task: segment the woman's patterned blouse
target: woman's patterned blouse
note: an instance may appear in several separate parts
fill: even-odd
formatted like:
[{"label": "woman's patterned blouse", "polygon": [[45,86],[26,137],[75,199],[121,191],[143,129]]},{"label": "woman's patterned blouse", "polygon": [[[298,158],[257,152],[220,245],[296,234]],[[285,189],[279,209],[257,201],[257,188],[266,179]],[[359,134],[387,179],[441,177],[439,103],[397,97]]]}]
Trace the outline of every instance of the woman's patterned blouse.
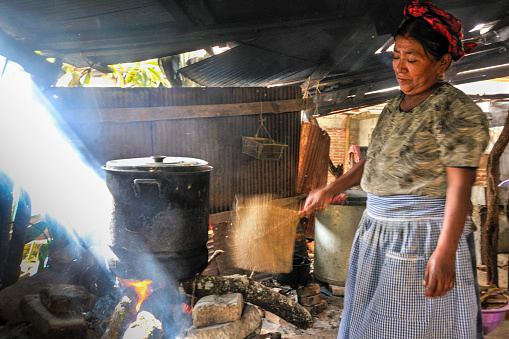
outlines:
[{"label": "woman's patterned blouse", "polygon": [[485,114],[465,93],[449,84],[444,82],[423,102],[408,112],[401,111],[399,107],[404,96],[403,92],[399,97],[390,100],[384,109],[372,134],[361,184],[362,189],[369,193],[381,196],[396,195],[421,195],[433,197],[444,197],[446,193],[446,167],[478,167],[480,158],[489,141],[488,121]]}]

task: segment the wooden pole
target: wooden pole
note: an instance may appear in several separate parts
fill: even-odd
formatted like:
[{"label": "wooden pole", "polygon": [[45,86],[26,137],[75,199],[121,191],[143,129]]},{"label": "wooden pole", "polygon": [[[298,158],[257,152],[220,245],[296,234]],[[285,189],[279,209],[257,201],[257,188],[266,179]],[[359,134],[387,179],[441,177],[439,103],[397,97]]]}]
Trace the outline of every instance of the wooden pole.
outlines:
[{"label": "wooden pole", "polygon": [[488,158],[487,171],[487,218],[485,226],[486,235],[484,241],[485,241],[487,276],[487,285],[494,284],[498,286],[498,269],[497,260],[498,244],[499,222],[499,191],[498,187],[499,177],[499,161],[509,141],[509,111],[503,129]]},{"label": "wooden pole", "polygon": [[344,155],[343,168],[347,170],[348,157],[348,153],[350,145],[350,132],[351,116],[349,115],[344,119],[348,119],[346,120],[346,124],[345,131],[346,129],[345,136],[345,148]]}]

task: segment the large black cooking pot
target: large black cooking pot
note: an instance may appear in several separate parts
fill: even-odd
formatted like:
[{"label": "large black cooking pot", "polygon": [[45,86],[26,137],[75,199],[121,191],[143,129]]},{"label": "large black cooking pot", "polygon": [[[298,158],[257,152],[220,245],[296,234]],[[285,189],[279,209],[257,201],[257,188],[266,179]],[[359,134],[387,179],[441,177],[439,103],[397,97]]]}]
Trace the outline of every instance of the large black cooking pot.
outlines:
[{"label": "large black cooking pot", "polygon": [[178,280],[189,278],[206,268],[208,252],[206,245],[208,240],[210,171],[213,170],[206,161],[192,158],[155,156],[150,158],[125,159],[108,161],[103,168],[106,172],[106,184],[113,197],[113,209],[110,227],[110,246],[119,260],[110,263],[112,269],[118,277],[136,279],[147,279],[161,272],[153,272],[157,269],[148,258],[155,258],[173,278]]}]

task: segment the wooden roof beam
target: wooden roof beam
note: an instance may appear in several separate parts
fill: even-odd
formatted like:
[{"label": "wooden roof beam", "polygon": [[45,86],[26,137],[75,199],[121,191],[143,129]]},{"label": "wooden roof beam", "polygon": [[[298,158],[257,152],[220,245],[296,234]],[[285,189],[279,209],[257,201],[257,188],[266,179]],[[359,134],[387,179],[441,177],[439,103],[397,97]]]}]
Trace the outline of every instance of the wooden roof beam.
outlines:
[{"label": "wooden roof beam", "polygon": [[182,9],[181,6],[176,3],[176,1],[172,0],[155,0],[179,23],[183,25],[181,26],[192,26],[194,23],[189,17]]},{"label": "wooden roof beam", "polygon": [[324,29],[333,27],[346,28],[353,24],[353,20],[329,16],[325,17],[282,21],[273,19],[261,21],[240,23],[218,24],[192,27],[168,26],[162,30],[161,26],[150,28],[142,28],[127,35],[125,31],[91,32],[84,32],[78,36],[70,36],[65,32],[60,33],[56,32],[50,35],[38,36],[29,42],[41,50],[52,50],[64,52],[71,49],[78,49],[82,52],[89,48],[94,50],[99,46],[129,46],[155,43],[167,45],[194,42],[202,43],[207,42],[209,44],[243,40],[257,37],[264,32],[271,32],[276,29],[280,30],[289,29],[295,32],[299,30],[305,30],[319,26]]}]

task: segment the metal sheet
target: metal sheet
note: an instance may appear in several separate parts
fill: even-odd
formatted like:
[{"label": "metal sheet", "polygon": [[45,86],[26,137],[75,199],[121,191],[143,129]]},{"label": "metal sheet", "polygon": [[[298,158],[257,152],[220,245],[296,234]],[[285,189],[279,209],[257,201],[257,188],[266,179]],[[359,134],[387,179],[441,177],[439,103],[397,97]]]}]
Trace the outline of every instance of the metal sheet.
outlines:
[{"label": "metal sheet", "polygon": [[[258,160],[242,153],[242,136],[255,136],[260,125],[260,117],[256,115],[233,117],[188,119],[120,124],[114,123],[84,124],[71,126],[82,141],[98,161],[103,164],[108,160],[160,155],[193,157],[205,160],[214,168],[211,175],[210,213],[216,213],[230,210],[236,194],[248,194],[273,193],[279,198],[294,196],[296,187],[300,133],[300,112],[288,112],[277,114],[264,114],[265,124],[272,138],[277,141],[289,145],[284,151],[280,160]],[[102,108],[225,104],[293,99],[301,98],[301,91],[299,87],[276,87],[274,88],[183,88],[173,89],[149,88],[127,89],[109,88],[99,89],[77,88],[55,88],[48,92],[48,96],[64,114],[75,108]]]}]

